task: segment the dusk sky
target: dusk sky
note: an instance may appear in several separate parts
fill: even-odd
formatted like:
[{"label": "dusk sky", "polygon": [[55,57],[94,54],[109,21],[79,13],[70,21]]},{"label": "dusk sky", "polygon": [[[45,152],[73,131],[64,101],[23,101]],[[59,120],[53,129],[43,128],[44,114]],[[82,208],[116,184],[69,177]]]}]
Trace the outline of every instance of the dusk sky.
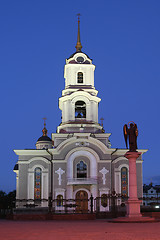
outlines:
[{"label": "dusk sky", "polygon": [[83,46],[82,51],[88,55],[96,66],[95,75],[95,87],[99,91],[98,95],[102,100],[99,105],[99,123],[101,117],[105,118],[104,123],[105,132],[112,133],[110,140],[113,148],[125,148],[123,133],[123,125],[133,120],[139,128],[138,149],[149,149],[143,156],[143,182],[149,184],[152,178],[153,184],[160,184],[160,129],[158,125],[160,121],[160,0],[136,0],[132,1],[124,0],[83,0],[79,1],[73,0],[63,1],[43,0],[6,0],[0,2],[0,73],[1,91],[0,95],[1,111],[0,123],[1,131],[0,143],[1,147],[0,168],[0,190],[7,192],[16,189],[16,174],[12,171],[18,159],[12,149],[17,149],[35,148],[36,141],[42,135],[43,117],[47,117],[47,127],[49,137],[54,132],[61,121],[61,112],[58,107],[58,100],[64,87],[64,81],[63,72],[65,61],[75,50],[77,35],[77,13],[81,13],[80,24],[81,41]]}]

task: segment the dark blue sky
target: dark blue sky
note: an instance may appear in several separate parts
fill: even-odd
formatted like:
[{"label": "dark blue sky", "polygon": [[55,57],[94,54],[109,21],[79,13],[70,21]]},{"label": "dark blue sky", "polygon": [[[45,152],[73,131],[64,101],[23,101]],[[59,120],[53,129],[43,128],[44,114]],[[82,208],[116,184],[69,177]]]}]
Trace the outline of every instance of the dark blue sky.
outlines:
[{"label": "dark blue sky", "polygon": [[99,120],[102,116],[105,118],[104,125],[105,130],[112,133],[110,140],[114,148],[125,148],[122,129],[124,124],[132,120],[137,123],[139,129],[138,148],[150,149],[143,156],[144,161],[143,168],[144,182],[148,184],[152,180],[154,184],[160,184],[160,158],[159,154],[160,142],[160,130],[158,126],[160,119],[160,16],[160,0],[138,0],[131,1],[125,0],[84,0],[78,1],[74,0],[62,1],[47,0],[43,1],[33,0],[22,1],[18,0],[6,0],[0,2],[0,72],[1,92],[0,96],[1,110],[0,127],[1,125],[0,189],[7,192],[15,189],[16,177],[12,170],[18,158],[14,153],[13,149],[35,148],[36,141],[42,134],[43,122],[42,118],[47,116],[47,127],[50,134],[55,131],[61,120],[61,112],[58,108],[58,100],[64,87],[63,69],[66,60],[75,50],[77,35],[77,23],[76,14],[81,12],[81,40],[84,52],[88,54],[96,66],[95,77],[95,87],[99,92],[99,96],[102,100],[99,106]]}]

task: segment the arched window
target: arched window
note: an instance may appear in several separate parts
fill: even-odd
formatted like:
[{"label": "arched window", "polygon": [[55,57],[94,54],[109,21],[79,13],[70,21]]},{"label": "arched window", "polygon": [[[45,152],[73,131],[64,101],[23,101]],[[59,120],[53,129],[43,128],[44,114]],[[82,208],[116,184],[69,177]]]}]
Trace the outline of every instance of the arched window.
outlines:
[{"label": "arched window", "polygon": [[86,118],[86,103],[83,101],[77,101],[75,104],[75,118]]},{"label": "arched window", "polygon": [[107,207],[107,203],[108,199],[107,198],[107,194],[102,194],[101,197],[101,204],[103,207]]},{"label": "arched window", "polygon": [[35,178],[34,181],[34,196],[35,200],[40,200],[41,198],[41,184],[42,172],[41,168],[37,167],[36,169],[35,167],[34,178]]},{"label": "arched window", "polygon": [[121,194],[125,197],[129,196],[128,195],[128,169],[126,167],[122,167],[121,170]]},{"label": "arched window", "polygon": [[57,198],[57,205],[58,207],[63,206],[63,196],[62,195],[58,195]]},{"label": "arched window", "polygon": [[83,73],[82,72],[78,72],[77,75],[77,82],[79,83],[83,83]]},{"label": "arched window", "polygon": [[87,178],[87,165],[82,161],[80,161],[77,165],[77,178]]}]

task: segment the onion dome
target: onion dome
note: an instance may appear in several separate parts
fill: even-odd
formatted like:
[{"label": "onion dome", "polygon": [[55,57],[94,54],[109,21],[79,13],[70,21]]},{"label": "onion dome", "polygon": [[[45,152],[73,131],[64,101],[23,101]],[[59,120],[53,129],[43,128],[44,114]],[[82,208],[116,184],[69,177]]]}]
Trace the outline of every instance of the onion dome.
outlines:
[{"label": "onion dome", "polygon": [[45,126],[47,125],[45,123],[44,126],[43,131],[42,129],[43,135],[37,140],[40,141],[52,141],[51,138],[50,139],[47,135],[47,131],[48,132]]},{"label": "onion dome", "polygon": [[47,132],[48,132],[46,128],[46,121],[45,123],[46,118],[44,118],[44,127],[42,131],[43,135],[37,140],[36,147],[38,149],[45,149],[52,148],[52,140],[51,138],[47,136]]}]

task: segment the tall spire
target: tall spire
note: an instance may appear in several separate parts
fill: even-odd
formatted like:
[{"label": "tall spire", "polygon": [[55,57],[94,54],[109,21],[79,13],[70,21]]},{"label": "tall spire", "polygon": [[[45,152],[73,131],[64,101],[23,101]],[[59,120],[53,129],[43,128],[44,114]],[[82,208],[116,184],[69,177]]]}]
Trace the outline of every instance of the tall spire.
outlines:
[{"label": "tall spire", "polygon": [[80,14],[79,13],[77,14],[78,18],[78,30],[77,41],[76,48],[76,52],[80,52],[82,48],[81,42],[80,39]]}]

